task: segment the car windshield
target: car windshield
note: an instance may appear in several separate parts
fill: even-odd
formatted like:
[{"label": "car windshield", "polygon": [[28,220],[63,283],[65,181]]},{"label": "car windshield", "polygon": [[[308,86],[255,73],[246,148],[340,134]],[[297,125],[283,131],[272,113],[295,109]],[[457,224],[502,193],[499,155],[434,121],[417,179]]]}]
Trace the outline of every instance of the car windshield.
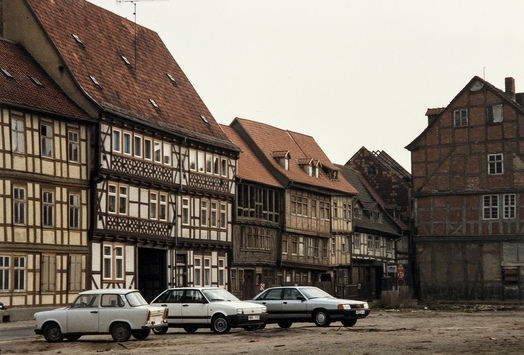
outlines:
[{"label": "car windshield", "polygon": [[133,292],[126,294],[126,298],[130,306],[134,307],[148,304],[141,294],[137,291],[136,291],[134,292]]},{"label": "car windshield", "polygon": [[300,290],[308,299],[321,298],[335,298],[332,296],[328,293],[318,288],[314,287],[308,287],[306,288],[300,288]]},{"label": "car windshield", "polygon": [[239,299],[229,292],[224,289],[218,288],[214,289],[204,289],[203,292],[204,294],[210,302],[223,301],[238,301]]}]

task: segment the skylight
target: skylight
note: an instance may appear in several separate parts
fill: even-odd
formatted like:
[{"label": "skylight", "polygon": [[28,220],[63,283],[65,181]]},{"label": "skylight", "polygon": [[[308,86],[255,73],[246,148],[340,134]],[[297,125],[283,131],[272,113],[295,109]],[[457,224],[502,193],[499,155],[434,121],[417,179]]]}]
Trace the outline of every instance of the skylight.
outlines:
[{"label": "skylight", "polygon": [[101,87],[98,81],[93,76],[89,75],[89,77],[93,82],[96,86]]},{"label": "skylight", "polygon": [[173,84],[175,86],[177,86],[177,83],[173,76],[170,74],[168,73],[166,74],[169,79]]},{"label": "skylight", "polygon": [[158,105],[153,99],[149,99],[150,103],[152,104],[154,108],[158,110],[160,109]]},{"label": "skylight", "polygon": [[201,115],[200,116],[200,117],[204,123],[209,125],[209,123],[205,116]]},{"label": "skylight", "polygon": [[72,34],[73,37],[77,43],[79,45],[83,47],[84,47],[84,43],[81,40],[78,35],[74,34]]},{"label": "skylight", "polygon": [[0,68],[0,69],[4,75],[10,78],[14,79],[12,75],[5,69],[4,68]]},{"label": "skylight", "polygon": [[30,76],[28,77],[37,85],[43,87],[43,85],[36,77]]},{"label": "skylight", "polygon": [[130,66],[131,64],[128,59],[124,56],[122,55],[121,57],[123,61],[124,61],[126,65]]}]

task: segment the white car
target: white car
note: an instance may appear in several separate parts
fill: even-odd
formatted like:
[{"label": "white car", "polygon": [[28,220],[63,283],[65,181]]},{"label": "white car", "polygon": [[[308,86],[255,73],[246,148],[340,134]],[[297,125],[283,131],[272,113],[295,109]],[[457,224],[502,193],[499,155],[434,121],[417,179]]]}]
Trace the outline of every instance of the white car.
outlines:
[{"label": "white car", "polygon": [[[221,334],[227,333],[231,327],[242,327],[247,330],[254,330],[265,323],[267,316],[267,310],[265,306],[256,304],[249,302],[241,301],[223,288],[213,287],[184,287],[167,289],[151,302],[152,305],[158,305],[169,308],[169,312],[168,321],[169,327],[179,327],[190,333],[195,331],[202,327],[209,328],[216,333]],[[168,330],[165,328],[152,330],[156,334],[163,334]]]},{"label": "white car", "polygon": [[137,339],[145,339],[150,333],[151,329],[167,328],[167,308],[150,306],[144,299],[139,291],[126,289],[100,289],[81,292],[71,306],[48,311],[38,312],[34,316],[37,323],[36,334],[43,334],[47,342],[59,342],[65,338],[71,341],[79,339],[81,335],[94,334],[111,334],[115,341],[122,342],[128,341],[131,335]]}]

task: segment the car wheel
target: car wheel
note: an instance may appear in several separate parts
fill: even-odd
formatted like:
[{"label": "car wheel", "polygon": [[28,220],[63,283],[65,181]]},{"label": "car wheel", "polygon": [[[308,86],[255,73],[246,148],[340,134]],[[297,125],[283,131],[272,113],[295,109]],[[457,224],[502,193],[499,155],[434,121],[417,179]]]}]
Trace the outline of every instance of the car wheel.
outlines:
[{"label": "car wheel", "polygon": [[154,334],[161,335],[165,334],[168,330],[168,327],[164,327],[160,328],[153,328],[152,330]]},{"label": "car wheel", "polygon": [[346,319],[348,320],[343,320],[341,321],[343,325],[347,327],[351,327],[353,326],[357,323],[357,319]]},{"label": "car wheel", "polygon": [[68,334],[70,335],[65,335],[65,338],[69,341],[74,341],[78,340],[81,336],[82,335],[74,334]]},{"label": "car wheel", "polygon": [[150,334],[150,329],[146,329],[142,330],[136,330],[131,333],[134,338],[139,340],[146,339]]},{"label": "car wheel", "polygon": [[118,322],[120,323],[115,323],[111,328],[111,334],[115,342],[125,342],[129,340],[131,336],[131,331],[130,326],[126,323]]},{"label": "car wheel", "polygon": [[278,322],[278,325],[282,328],[287,328],[291,327],[292,323],[293,322]]},{"label": "car wheel", "polygon": [[251,326],[246,326],[242,327],[245,329],[243,330],[250,331],[254,331],[260,328],[258,327],[260,326],[254,325],[249,325]]},{"label": "car wheel", "polygon": [[314,321],[317,326],[325,327],[329,326],[331,322],[330,317],[325,310],[319,310],[314,313]]},{"label": "car wheel", "polygon": [[258,329],[264,329],[266,327],[266,323],[264,323],[260,325],[259,324]]},{"label": "car wheel", "polygon": [[220,315],[213,318],[211,328],[215,333],[220,334],[224,334],[230,331],[230,325],[225,317],[221,315]]},{"label": "car wheel", "polygon": [[193,333],[197,331],[198,329],[198,327],[192,326],[187,326],[183,328],[185,329],[184,330],[188,333]]},{"label": "car wheel", "polygon": [[44,338],[45,336],[46,341],[51,342],[58,342],[62,341],[64,336],[63,335],[60,326],[56,323],[49,323],[45,328],[43,332]]}]

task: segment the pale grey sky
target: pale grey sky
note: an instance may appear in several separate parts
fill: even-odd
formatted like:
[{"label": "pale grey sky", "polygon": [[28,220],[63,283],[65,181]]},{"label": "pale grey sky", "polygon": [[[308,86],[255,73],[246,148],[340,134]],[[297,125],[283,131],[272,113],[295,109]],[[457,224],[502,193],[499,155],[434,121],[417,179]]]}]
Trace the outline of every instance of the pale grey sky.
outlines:
[{"label": "pale grey sky", "polygon": [[[524,1],[518,0],[433,0],[210,0],[136,0],[137,22],[157,32],[219,123],[228,124],[237,116],[313,136],[334,163],[344,164],[362,145],[371,150],[384,150],[411,172],[410,153],[403,148],[423,131],[427,123],[426,108],[446,106],[475,74],[485,79],[504,90],[504,77],[515,77],[517,91],[524,91],[524,19]],[[126,0],[89,0],[94,3],[133,21],[133,3]]]}]

